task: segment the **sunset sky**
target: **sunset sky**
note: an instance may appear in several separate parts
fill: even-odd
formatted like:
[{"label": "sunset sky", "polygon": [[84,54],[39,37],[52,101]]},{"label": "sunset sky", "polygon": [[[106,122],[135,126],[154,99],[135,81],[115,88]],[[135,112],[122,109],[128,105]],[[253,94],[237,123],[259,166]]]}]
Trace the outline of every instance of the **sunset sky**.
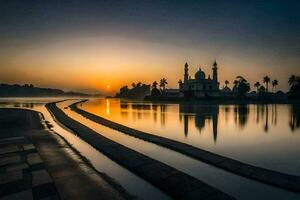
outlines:
[{"label": "sunset sky", "polygon": [[282,0],[253,1],[217,0],[199,1],[159,0],[155,1],[141,0],[106,0],[102,1],[82,0],[67,1],[55,0],[44,1],[36,0],[1,0],[0,9],[0,83],[32,83],[37,86],[58,88],[86,92],[114,93],[121,85],[130,85],[133,81],[149,83],[164,77],[169,81],[168,88],[176,88],[178,80],[183,78],[183,66],[185,62],[189,63],[192,77],[200,65],[207,74],[211,74],[211,64],[217,58],[221,87],[226,79],[232,82],[237,75],[242,75],[251,83],[252,89],[254,82],[258,81],[262,82],[262,76],[267,75],[279,81],[278,89],[288,90],[287,78],[292,74],[300,75],[300,1]]}]

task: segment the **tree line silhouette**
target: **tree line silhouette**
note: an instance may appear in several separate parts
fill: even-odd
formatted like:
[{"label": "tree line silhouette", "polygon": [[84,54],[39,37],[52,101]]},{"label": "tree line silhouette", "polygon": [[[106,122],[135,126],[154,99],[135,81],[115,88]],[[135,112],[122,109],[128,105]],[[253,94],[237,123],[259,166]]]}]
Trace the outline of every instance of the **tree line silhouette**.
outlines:
[{"label": "tree line silhouette", "polygon": [[132,83],[130,89],[127,85],[120,88],[119,92],[115,95],[115,97],[120,98],[137,99],[142,99],[145,97],[143,96],[149,95],[150,87],[150,85],[144,84],[140,82],[136,83]]},{"label": "tree line silhouette", "polygon": [[[150,94],[150,96],[154,97],[158,97],[163,95],[165,90],[168,83],[166,78],[162,78],[159,82],[155,81],[150,85],[140,83],[132,83],[130,88],[126,86],[121,87],[119,92],[117,93],[115,97],[124,98],[135,98],[142,99],[146,96]],[[268,98],[276,96],[286,96],[282,91],[277,91],[277,87],[279,83],[278,79],[271,80],[270,76],[264,76],[262,79],[262,84],[258,81],[253,84],[253,86],[256,90],[251,93],[264,98]],[[249,82],[242,76],[237,76],[233,83],[232,93],[237,94],[236,96],[241,97],[246,97],[251,90],[251,86]],[[300,99],[300,77],[295,75],[291,75],[288,80],[289,86],[289,90],[286,94],[289,98],[294,99]],[[227,80],[224,81],[226,88],[231,83]],[[269,92],[269,87],[270,83],[272,86],[272,90],[273,91]]]},{"label": "tree line silhouette", "polygon": [[[119,92],[115,95],[115,97],[120,98],[139,99],[143,99],[146,96],[150,94],[152,95],[150,96],[159,96],[163,93],[161,92],[166,89],[166,85],[168,84],[167,79],[163,78],[162,78],[159,83],[158,85],[157,81],[155,81],[150,85],[141,83],[141,82],[136,83],[132,83],[130,88],[126,85],[120,88]],[[159,90],[158,88],[159,85]]]},{"label": "tree line silhouette", "polygon": [[26,84],[22,85],[16,84],[12,85],[8,84],[0,84],[0,97],[40,97],[59,96],[99,96],[100,94],[91,95],[83,93],[75,92],[66,92],[62,90],[58,89],[46,88],[42,88],[36,87],[32,84]]},{"label": "tree line silhouette", "polygon": [[[277,92],[282,93],[284,92],[278,91],[276,89],[277,85],[278,87],[279,81],[275,79],[273,80],[268,76],[264,76],[262,80],[262,82],[266,85],[263,85],[258,81],[253,84],[254,88],[256,88],[256,93],[259,95],[270,93],[269,91],[269,85],[271,82],[272,86],[272,91],[271,93],[276,94]],[[235,80],[233,82],[233,92],[238,92],[241,96],[245,96],[251,89],[249,82],[242,76],[237,76]],[[289,97],[294,98],[299,98],[300,92],[300,78],[299,76],[291,75],[288,80],[289,86],[289,92],[287,93]],[[229,81],[225,79],[225,87],[228,87]]]}]

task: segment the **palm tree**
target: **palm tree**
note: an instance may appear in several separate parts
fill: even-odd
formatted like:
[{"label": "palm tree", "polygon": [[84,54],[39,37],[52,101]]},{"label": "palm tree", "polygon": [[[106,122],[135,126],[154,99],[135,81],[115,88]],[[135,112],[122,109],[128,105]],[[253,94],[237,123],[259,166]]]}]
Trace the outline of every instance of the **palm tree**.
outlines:
[{"label": "palm tree", "polygon": [[276,79],[272,81],[272,84],[273,88],[272,89],[275,94],[276,90],[276,86],[278,85],[278,79],[277,81]]},{"label": "palm tree", "polygon": [[152,88],[155,89],[153,88],[157,88],[158,83],[155,81],[152,83]]},{"label": "palm tree", "polygon": [[258,90],[260,92],[262,92],[260,93],[266,92],[266,88],[262,85],[261,85]]},{"label": "palm tree", "polygon": [[258,94],[258,90],[260,86],[260,83],[258,82],[257,81],[254,85],[255,89],[256,88]]},{"label": "palm tree", "polygon": [[139,81],[136,85],[136,87],[141,87],[142,85],[141,81],[140,83]]},{"label": "palm tree", "polygon": [[233,85],[233,90],[236,91],[237,91],[237,89],[239,82],[238,80],[234,80],[233,83],[234,87]]},{"label": "palm tree", "polygon": [[134,82],[131,84],[132,88],[135,88],[136,86],[136,84]]},{"label": "palm tree", "polygon": [[268,93],[268,85],[271,80],[270,77],[266,76],[264,77],[263,78],[263,83],[267,84],[266,85],[266,90]]},{"label": "palm tree", "polygon": [[289,82],[288,80],[290,87],[290,96],[293,98],[300,98],[300,76],[297,76],[293,75],[289,78]]},{"label": "palm tree", "polygon": [[250,91],[250,86],[246,79],[245,78],[241,76],[237,76],[233,83],[234,83],[234,85],[233,90],[237,92],[242,96],[245,96],[246,93]]},{"label": "palm tree", "polygon": [[296,81],[296,76],[295,75],[291,75],[288,82],[291,87]]},{"label": "palm tree", "polygon": [[225,80],[225,84],[226,88],[229,83],[229,81],[227,80]]},{"label": "palm tree", "polygon": [[159,85],[161,89],[162,87],[162,90],[165,90],[166,84],[168,84],[166,79],[164,78],[163,77],[160,81],[160,85]]}]

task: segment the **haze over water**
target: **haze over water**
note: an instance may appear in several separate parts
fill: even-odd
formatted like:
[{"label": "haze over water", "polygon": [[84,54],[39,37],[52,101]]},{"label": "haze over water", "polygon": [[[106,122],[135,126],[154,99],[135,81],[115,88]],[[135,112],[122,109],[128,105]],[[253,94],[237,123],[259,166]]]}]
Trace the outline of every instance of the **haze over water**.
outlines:
[{"label": "haze over water", "polygon": [[293,174],[300,175],[299,171],[300,163],[299,157],[300,149],[298,148],[300,144],[300,109],[299,105],[282,104],[234,105],[212,105],[190,104],[167,104],[130,101],[115,99],[94,99],[82,104],[83,109],[95,114],[130,127],[150,133],[182,142],[248,163],[283,172]]}]

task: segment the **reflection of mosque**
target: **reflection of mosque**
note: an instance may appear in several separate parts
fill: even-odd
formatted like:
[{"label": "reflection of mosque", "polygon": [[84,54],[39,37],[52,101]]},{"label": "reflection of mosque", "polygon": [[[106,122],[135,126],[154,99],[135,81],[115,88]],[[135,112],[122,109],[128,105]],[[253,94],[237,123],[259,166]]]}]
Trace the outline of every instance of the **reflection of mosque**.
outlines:
[{"label": "reflection of mosque", "polygon": [[[270,126],[277,126],[277,104],[258,104],[254,107],[250,109],[250,106],[246,104],[234,105],[225,105],[221,106],[217,105],[182,104],[179,104],[179,118],[180,122],[183,122],[183,131],[185,136],[187,137],[189,133],[189,123],[194,123],[200,134],[208,123],[212,123],[212,132],[215,143],[217,141],[218,131],[218,121],[219,113],[224,114],[224,122],[227,123],[232,116],[236,125],[240,128],[246,127],[249,121],[250,111],[253,112],[255,120],[257,125],[262,125],[262,130],[267,133],[269,130]],[[152,117],[154,123],[159,123],[163,128],[167,122],[167,114],[168,104],[149,104],[121,103],[121,114],[124,118],[128,118],[128,110],[132,110],[131,114],[133,119],[143,120]],[[289,126],[292,132],[293,132],[300,127],[300,105],[290,105],[290,109]]]},{"label": "reflection of mosque", "polygon": [[218,129],[218,122],[219,106],[217,105],[207,105],[203,106],[199,105],[184,104],[180,104],[179,107],[179,114],[180,120],[181,122],[183,118],[184,126],[184,132],[185,136],[187,136],[189,131],[189,119],[194,118],[195,118],[195,126],[199,131],[201,134],[201,130],[205,127],[205,123],[207,120],[212,122],[213,126],[213,133],[214,141],[218,140],[217,139]]}]

